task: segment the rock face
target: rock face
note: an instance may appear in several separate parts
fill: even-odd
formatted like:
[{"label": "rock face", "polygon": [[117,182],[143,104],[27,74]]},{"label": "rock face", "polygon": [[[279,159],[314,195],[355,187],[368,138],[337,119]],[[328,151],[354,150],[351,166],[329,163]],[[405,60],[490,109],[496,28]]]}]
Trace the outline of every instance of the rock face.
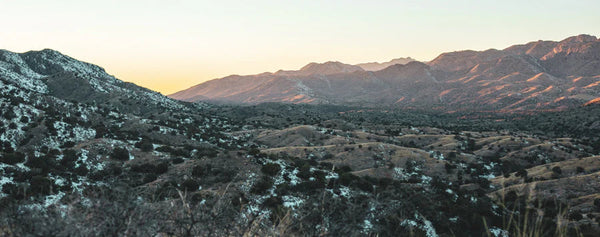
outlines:
[{"label": "rock face", "polygon": [[[231,76],[206,82],[171,95],[171,98],[187,101],[207,101],[231,103],[253,103],[272,102],[382,106],[433,108],[448,110],[484,110],[507,111],[546,110],[562,109],[581,105],[600,96],[600,41],[595,36],[579,35],[559,41],[538,41],[520,45],[515,45],[502,50],[491,49],[483,51],[463,51],[444,53],[428,63],[413,62],[392,64],[398,60],[380,64],[360,64],[355,66],[336,62],[329,62],[321,64],[311,63],[297,71],[281,71],[248,76]],[[379,70],[372,70],[389,63],[393,65]]]}]

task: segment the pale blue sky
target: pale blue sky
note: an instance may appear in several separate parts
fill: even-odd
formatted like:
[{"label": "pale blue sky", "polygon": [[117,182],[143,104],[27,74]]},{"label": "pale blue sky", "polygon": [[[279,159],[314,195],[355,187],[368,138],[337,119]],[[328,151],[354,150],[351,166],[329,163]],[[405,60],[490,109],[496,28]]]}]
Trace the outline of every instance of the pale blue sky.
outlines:
[{"label": "pale blue sky", "polygon": [[560,40],[569,36],[584,34],[600,36],[600,1],[452,1],[196,1],[174,0],[168,1],[146,0],[63,1],[0,0],[0,48],[19,52],[48,48],[55,49],[69,55],[101,66],[121,79],[167,93],[174,92],[207,80],[232,74],[251,74],[280,69],[296,69],[308,63],[334,60],[350,63],[377,61],[387,61],[393,58],[409,56],[427,62],[442,52],[469,49],[504,48],[513,44],[539,40]]}]

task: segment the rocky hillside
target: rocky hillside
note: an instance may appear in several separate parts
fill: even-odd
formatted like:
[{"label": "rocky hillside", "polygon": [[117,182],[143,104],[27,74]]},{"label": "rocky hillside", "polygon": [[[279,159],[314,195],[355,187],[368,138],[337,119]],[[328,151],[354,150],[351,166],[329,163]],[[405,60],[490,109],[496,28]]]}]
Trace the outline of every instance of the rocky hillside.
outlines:
[{"label": "rocky hillside", "polygon": [[406,64],[394,64],[378,71],[360,70],[354,66],[330,62],[322,64],[312,63],[298,71],[284,71],[248,76],[233,76],[209,81],[171,95],[171,98],[187,101],[205,101],[254,104],[264,102],[359,105],[364,106],[384,106],[430,108],[451,111],[504,111],[561,110],[582,105],[600,97],[600,40],[593,36],[579,35],[558,42],[550,41],[539,41],[509,47],[503,50],[467,51],[444,53],[428,63],[410,62]]}]

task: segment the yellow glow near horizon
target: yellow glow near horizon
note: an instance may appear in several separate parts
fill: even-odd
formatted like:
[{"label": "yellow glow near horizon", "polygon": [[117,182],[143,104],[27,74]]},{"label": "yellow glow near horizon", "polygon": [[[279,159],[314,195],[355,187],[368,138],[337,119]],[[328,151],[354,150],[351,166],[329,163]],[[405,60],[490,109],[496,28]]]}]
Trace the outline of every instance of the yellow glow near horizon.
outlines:
[{"label": "yellow glow near horizon", "polygon": [[339,61],[352,64],[375,61],[386,61],[400,57],[411,57],[428,62],[442,52],[469,49],[481,50],[504,47],[536,40],[560,40],[569,36],[584,34],[600,35],[600,2],[587,0],[579,1],[481,1],[348,1],[335,0],[329,1],[187,1],[131,0],[77,1],[69,0],[47,1],[25,0],[16,1],[0,0],[2,29],[0,33],[0,48],[18,52],[51,48],[75,58],[104,67],[107,72],[121,79],[167,94],[178,91],[208,80],[234,74],[253,74],[281,69],[297,69],[310,62]]}]

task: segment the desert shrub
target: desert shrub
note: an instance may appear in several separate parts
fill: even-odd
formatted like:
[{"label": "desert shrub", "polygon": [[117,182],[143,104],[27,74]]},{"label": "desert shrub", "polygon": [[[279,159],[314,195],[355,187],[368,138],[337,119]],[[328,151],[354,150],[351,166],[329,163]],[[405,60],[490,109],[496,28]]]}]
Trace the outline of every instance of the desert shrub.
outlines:
[{"label": "desert shrub", "polygon": [[115,147],[110,155],[111,158],[117,160],[123,161],[127,161],[129,158],[129,152],[127,149],[123,148]]},{"label": "desert shrub", "polygon": [[73,172],[78,175],[81,176],[85,176],[87,175],[89,171],[84,165],[80,165],[80,166],[74,169]]},{"label": "desert shrub", "polygon": [[34,176],[30,181],[30,188],[33,193],[45,195],[50,193],[52,183],[51,182],[47,177],[39,176]]},{"label": "desert shrub", "polygon": [[162,174],[167,172],[168,170],[169,164],[165,162],[162,162],[155,166],[155,168],[154,172],[157,174]]},{"label": "desert shrub", "polygon": [[9,110],[3,113],[2,115],[5,119],[10,120],[11,120],[16,117],[16,115],[13,110],[14,109],[9,109]]},{"label": "desert shrub", "polygon": [[594,205],[594,207],[595,205],[597,209],[600,210],[600,198],[596,198],[598,199],[595,199],[593,203]]},{"label": "desert shrub", "polygon": [[155,167],[153,164],[145,163],[144,164],[136,165],[132,165],[131,167],[131,171],[141,173],[154,173]]},{"label": "desert shrub", "polygon": [[339,167],[335,169],[335,172],[339,174],[348,173],[352,171],[352,170],[349,166],[345,165],[340,167]]},{"label": "desert shrub", "polygon": [[52,156],[47,156],[45,157],[30,157],[25,164],[25,166],[32,168],[36,168],[40,169],[42,173],[46,173],[55,168],[55,161]]},{"label": "desert shrub", "polygon": [[278,195],[282,196],[288,194],[288,193],[291,189],[291,186],[287,183],[284,183],[277,185],[275,192]]},{"label": "desert shrub", "polygon": [[562,171],[560,167],[558,166],[554,166],[552,169],[553,173],[558,174],[558,175],[562,174]]},{"label": "desert shrub", "polygon": [[59,147],[62,148],[71,148],[75,146],[75,142],[71,141],[68,141],[64,143]]},{"label": "desert shrub", "polygon": [[260,150],[256,148],[251,148],[248,152],[249,155],[256,156],[260,154]]},{"label": "desert shrub", "polygon": [[151,173],[150,174],[146,174],[143,179],[143,183],[149,183],[154,181],[159,177],[155,174]]},{"label": "desert shrub", "polygon": [[343,173],[339,175],[339,180],[338,182],[342,185],[348,186],[351,183],[355,180],[359,179],[359,177],[351,173]]},{"label": "desert shrub", "polygon": [[515,175],[515,176],[520,177],[526,178],[528,174],[528,173],[525,169],[521,169],[517,171]]},{"label": "desert shrub", "polygon": [[155,149],[157,151],[161,152],[170,153],[174,151],[174,149],[170,146],[166,145],[162,145],[164,146],[161,146]]},{"label": "desert shrub", "polygon": [[178,148],[176,149],[170,146],[164,145],[166,146],[162,146],[155,149],[156,151],[168,153],[174,156],[185,157],[189,157],[190,155],[190,151],[187,150],[182,148]]},{"label": "desert shrub", "polygon": [[319,167],[325,170],[332,170],[334,166],[333,165],[332,163],[326,162],[320,162],[319,165]]},{"label": "desert shrub", "polygon": [[131,166],[131,170],[135,172],[142,173],[147,173],[162,174],[167,172],[168,170],[168,163],[164,162],[156,165],[148,163],[141,164],[139,165],[135,165]]},{"label": "desert shrub", "polygon": [[15,153],[7,153],[3,154],[1,158],[0,157],[0,162],[11,165],[15,165],[14,164],[23,162],[25,160],[25,156],[23,153],[17,152],[13,152]]},{"label": "desert shrub", "polygon": [[184,162],[184,159],[180,157],[177,157],[173,159],[172,162],[174,164],[179,164]]},{"label": "desert shrub", "polygon": [[581,220],[583,217],[581,213],[577,211],[576,211],[569,213],[569,219],[577,221]]},{"label": "desert shrub", "polygon": [[192,179],[187,179],[180,185],[188,191],[194,191],[198,190],[199,186],[199,184],[196,180]]},{"label": "desert shrub", "polygon": [[326,159],[333,159],[334,157],[334,155],[330,153],[325,154],[322,158],[322,159],[328,160]]},{"label": "desert shrub", "polygon": [[452,169],[453,170],[457,168],[457,166],[449,163],[445,163],[445,169],[448,174],[452,173]]},{"label": "desert shrub", "polygon": [[295,175],[298,177],[305,180],[310,178],[311,177],[310,166],[311,165],[306,164],[302,166],[301,166],[298,173]]},{"label": "desert shrub", "polygon": [[196,177],[201,177],[208,172],[206,172],[206,167],[204,167],[200,165],[197,165],[193,167],[192,171],[192,175]]},{"label": "desert shrub", "polygon": [[366,192],[372,192],[373,190],[373,185],[365,179],[358,178],[350,185],[353,187],[355,187],[362,190]]},{"label": "desert shrub", "polygon": [[78,154],[74,150],[70,149],[67,149],[63,151],[63,157],[60,161],[60,165],[64,168],[68,170],[70,170],[74,168],[75,164],[75,162],[78,158]]},{"label": "desert shrub", "polygon": [[280,172],[281,168],[278,164],[272,163],[268,163],[264,165],[263,165],[261,169],[261,171],[265,174],[269,175],[270,176],[274,176],[278,174]]},{"label": "desert shrub", "polygon": [[267,176],[263,176],[263,178],[256,182],[251,189],[250,192],[254,194],[265,194],[267,190],[271,188],[273,185],[273,181],[271,177]]},{"label": "desert shrub", "polygon": [[308,194],[313,193],[318,190],[324,188],[325,188],[325,184],[316,180],[312,180],[314,181],[308,181],[302,182],[290,188],[293,192],[294,191],[301,193]]},{"label": "desert shrub", "polygon": [[20,118],[20,122],[25,124],[29,122],[30,121],[28,117],[27,116],[23,116]]},{"label": "desert shrub", "polygon": [[218,153],[218,151],[216,149],[212,148],[200,148],[202,149],[197,149],[197,156],[200,157],[216,157]]},{"label": "desert shrub", "polygon": [[142,140],[136,143],[135,142],[135,147],[145,152],[148,152],[154,150],[154,146],[153,146],[152,142],[147,139],[142,139]]},{"label": "desert shrub", "polygon": [[264,206],[268,208],[276,208],[277,206],[282,204],[283,202],[281,198],[282,197],[275,196],[274,197],[270,197],[266,199],[263,203]]}]

